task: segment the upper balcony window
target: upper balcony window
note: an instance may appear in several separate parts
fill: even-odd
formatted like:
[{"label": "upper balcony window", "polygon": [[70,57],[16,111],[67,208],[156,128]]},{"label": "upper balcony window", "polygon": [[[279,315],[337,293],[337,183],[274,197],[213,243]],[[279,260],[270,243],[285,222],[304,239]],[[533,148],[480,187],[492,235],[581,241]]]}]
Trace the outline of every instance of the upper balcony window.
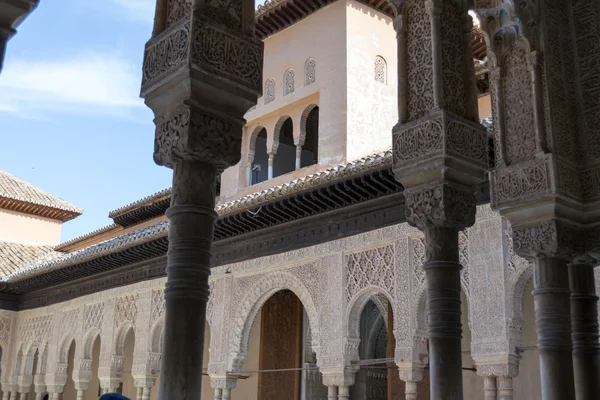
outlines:
[{"label": "upper balcony window", "polygon": [[250,172],[249,183],[252,185],[268,180],[268,161],[269,157],[267,153],[267,129],[261,127],[256,128],[251,137],[250,163],[249,164]]}]

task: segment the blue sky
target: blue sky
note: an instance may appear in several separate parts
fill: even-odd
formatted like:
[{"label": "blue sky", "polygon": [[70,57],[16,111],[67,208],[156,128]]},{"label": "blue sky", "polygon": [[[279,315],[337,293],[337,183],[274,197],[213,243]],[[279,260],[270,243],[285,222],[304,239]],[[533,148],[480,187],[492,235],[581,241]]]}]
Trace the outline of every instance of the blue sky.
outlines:
[{"label": "blue sky", "polygon": [[111,223],[107,216],[110,211],[171,185],[171,170],[155,165],[152,159],[154,127],[152,113],[139,97],[143,48],[151,33],[155,0],[44,0],[19,28],[18,33],[9,43],[0,82],[0,120],[2,124],[0,155],[0,168],[63,198],[84,209],[82,216],[63,225],[62,241],[68,240]]}]

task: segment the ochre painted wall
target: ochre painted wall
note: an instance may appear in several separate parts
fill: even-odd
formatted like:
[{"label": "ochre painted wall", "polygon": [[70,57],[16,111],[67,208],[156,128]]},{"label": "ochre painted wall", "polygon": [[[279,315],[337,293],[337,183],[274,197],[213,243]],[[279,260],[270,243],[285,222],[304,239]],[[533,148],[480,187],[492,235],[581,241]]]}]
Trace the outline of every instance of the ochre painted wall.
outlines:
[{"label": "ochre painted wall", "polygon": [[[255,371],[259,369],[260,335],[261,335],[262,315],[262,311],[260,311],[251,328],[249,338],[248,355],[243,365],[243,371]],[[252,372],[242,373],[249,378],[238,380],[236,387],[232,393],[233,400],[256,400],[258,397],[258,373]]]},{"label": "ochre painted wall", "polygon": [[[398,121],[397,106],[397,42],[391,19],[367,6],[353,0],[348,0],[346,4],[347,32],[346,42],[347,52],[347,117],[347,161],[352,161],[361,157],[390,149],[392,145],[392,128]],[[385,84],[375,80],[375,60],[377,56],[384,57],[386,64]]]},{"label": "ochre painted wall", "polygon": [[0,210],[0,241],[6,241],[34,245],[56,245],[60,243],[61,227],[61,222],[47,218],[22,213],[8,210]]}]

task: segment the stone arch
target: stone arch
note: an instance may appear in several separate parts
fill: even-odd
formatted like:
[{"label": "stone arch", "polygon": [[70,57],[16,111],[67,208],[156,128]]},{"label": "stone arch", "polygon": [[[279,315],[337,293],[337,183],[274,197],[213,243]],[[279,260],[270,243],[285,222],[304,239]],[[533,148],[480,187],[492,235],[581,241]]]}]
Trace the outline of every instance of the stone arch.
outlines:
[{"label": "stone arch", "polygon": [[265,129],[265,127],[261,125],[257,125],[253,130],[250,136],[249,141],[249,145],[248,158],[247,165],[250,166],[254,160],[256,148],[256,140],[258,136],[263,129]]},{"label": "stone arch", "polygon": [[59,342],[58,363],[63,364],[68,364],[68,358],[70,349],[72,344],[76,343],[75,337],[72,333],[68,333],[63,336],[63,339]]},{"label": "stone arch", "polygon": [[292,121],[291,116],[287,115],[284,115],[280,116],[276,123],[274,127],[273,135],[273,139],[271,147],[268,151],[269,152],[273,154],[276,154],[279,146],[280,139],[280,135],[282,128],[284,124],[288,119]]},{"label": "stone arch", "polygon": [[310,112],[317,107],[318,107],[318,104],[314,103],[312,103],[305,108],[301,115],[300,120],[300,130],[299,135],[297,139],[297,144],[301,146],[303,146],[306,138],[307,128],[307,123]]},{"label": "stone arch", "polygon": [[304,74],[305,86],[307,86],[315,82],[316,80],[316,60],[311,57],[306,60],[304,68]]},{"label": "stone arch", "polygon": [[238,310],[233,320],[231,329],[232,337],[230,344],[230,370],[241,368],[241,364],[247,354],[250,331],[261,308],[270,297],[281,290],[290,290],[299,298],[307,313],[313,340],[312,341],[313,350],[318,354],[320,333],[320,316],[312,296],[307,287],[295,276],[288,272],[276,271],[262,276],[258,281],[253,283],[251,288],[246,292],[239,303]]},{"label": "stone arch", "polygon": [[[383,295],[392,306],[393,314],[397,311],[394,305],[393,296],[382,288],[375,286],[368,286],[359,291],[351,300],[348,305],[345,319],[346,327],[346,336],[352,339],[360,339],[360,320],[361,314],[368,301],[379,295]],[[382,313],[382,315],[387,315],[387,310],[386,313]]]},{"label": "stone arch", "polygon": [[164,327],[165,321],[164,316],[160,316],[154,323],[150,331],[150,351],[154,353],[162,353],[162,347]]},{"label": "stone arch", "polygon": [[82,358],[88,360],[92,360],[92,354],[95,341],[100,337],[100,330],[96,327],[92,327],[85,335],[83,339]]},{"label": "stone arch", "polygon": [[284,96],[295,92],[295,73],[294,69],[290,68],[285,71],[283,82],[284,80],[283,94]]},{"label": "stone arch", "polygon": [[527,284],[533,279],[533,267],[531,263],[527,263],[527,266],[516,271],[514,276],[510,284],[510,299],[512,299],[512,317],[517,320],[524,321],[525,317],[524,312],[524,307]]},{"label": "stone arch", "polygon": [[384,57],[380,55],[377,55],[374,60],[374,80],[383,84],[387,86],[387,63]]},{"label": "stone arch", "polygon": [[128,333],[131,331],[135,334],[135,330],[133,324],[129,321],[124,321],[121,325],[117,330],[117,334],[115,338],[115,345],[114,347],[116,356],[124,356],[124,351],[125,341]]}]

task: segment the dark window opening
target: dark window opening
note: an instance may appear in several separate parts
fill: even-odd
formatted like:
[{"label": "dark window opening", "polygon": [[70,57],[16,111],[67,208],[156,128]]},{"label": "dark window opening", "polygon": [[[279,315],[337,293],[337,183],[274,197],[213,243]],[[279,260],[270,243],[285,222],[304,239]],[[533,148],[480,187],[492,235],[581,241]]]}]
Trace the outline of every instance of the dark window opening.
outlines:
[{"label": "dark window opening", "polygon": [[267,131],[263,128],[259,133],[255,140],[255,152],[254,159],[251,165],[250,176],[250,181],[252,185],[268,180],[268,165],[267,142]]},{"label": "dark window opening", "polygon": [[300,164],[302,168],[319,163],[318,162],[318,153],[319,131],[319,107],[315,106],[308,114],[306,122],[306,134],[304,144],[302,147],[301,162]]},{"label": "dark window opening", "polygon": [[287,118],[281,127],[279,138],[279,144],[277,152],[274,157],[273,166],[273,177],[284,175],[295,170],[296,151],[296,147],[294,143],[293,132],[293,124],[291,118]]}]

